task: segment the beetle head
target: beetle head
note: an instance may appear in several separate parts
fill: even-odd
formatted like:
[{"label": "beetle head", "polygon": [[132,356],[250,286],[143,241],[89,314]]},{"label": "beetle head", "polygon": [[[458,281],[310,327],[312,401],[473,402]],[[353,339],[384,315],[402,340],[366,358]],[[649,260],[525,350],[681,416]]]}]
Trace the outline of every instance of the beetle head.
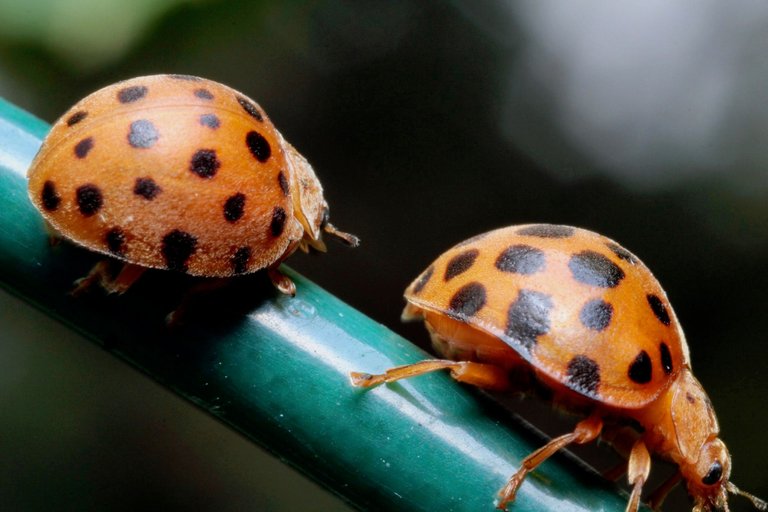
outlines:
[{"label": "beetle head", "polygon": [[695,462],[690,464],[683,464],[680,468],[687,483],[688,491],[695,501],[694,511],[701,512],[719,509],[728,510],[727,497],[727,484],[729,480],[731,465],[730,456],[725,445],[719,438],[716,437],[704,443]]},{"label": "beetle head", "polygon": [[677,446],[681,459],[679,466],[681,472],[687,483],[688,491],[695,501],[694,512],[709,512],[715,510],[729,511],[728,502],[728,493],[744,496],[752,502],[756,509],[764,511],[768,510],[768,504],[748,493],[742,491],[729,481],[731,469],[731,458],[724,442],[718,437],[719,427],[712,405],[699,382],[695,379],[689,369],[685,368],[677,381],[671,405],[672,419],[677,440]]},{"label": "beetle head", "polygon": [[322,237],[322,232],[334,237],[351,246],[357,246],[359,242],[358,238],[353,235],[339,231],[329,222],[329,207],[323,195],[322,187],[311,165],[293,146],[283,139],[287,162],[291,169],[292,181],[290,185],[293,196],[294,208],[294,214],[304,229],[304,236],[300,244],[301,248],[305,250],[309,247],[324,253],[326,249]]}]

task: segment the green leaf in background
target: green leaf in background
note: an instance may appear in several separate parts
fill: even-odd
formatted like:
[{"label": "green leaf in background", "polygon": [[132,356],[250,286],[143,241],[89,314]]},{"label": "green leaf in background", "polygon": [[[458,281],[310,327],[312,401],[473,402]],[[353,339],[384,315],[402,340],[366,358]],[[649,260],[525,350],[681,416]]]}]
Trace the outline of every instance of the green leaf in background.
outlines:
[{"label": "green leaf in background", "polygon": [[143,34],[151,24],[174,6],[190,2],[190,0],[65,0],[0,0],[0,33],[12,39],[28,42],[35,42],[49,49],[70,66],[82,70],[91,70],[122,57]]}]

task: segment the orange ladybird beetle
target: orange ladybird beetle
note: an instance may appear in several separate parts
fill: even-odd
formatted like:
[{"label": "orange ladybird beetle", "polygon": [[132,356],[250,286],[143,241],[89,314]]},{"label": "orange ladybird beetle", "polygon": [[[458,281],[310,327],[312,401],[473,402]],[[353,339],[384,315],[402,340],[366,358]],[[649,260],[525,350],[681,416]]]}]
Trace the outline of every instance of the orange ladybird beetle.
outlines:
[{"label": "orange ladybird beetle", "polygon": [[742,491],[729,481],[732,460],[721,438],[715,413],[706,393],[691,372],[688,346],[666,294],[646,266],[634,255],[610,239],[589,231],[562,225],[534,224],[501,228],[464,241],[441,255],[407,289],[403,320],[424,320],[436,350],[445,360],[428,360],[387,370],[384,374],[352,373],[353,384],[366,387],[444,369],[459,381],[492,390],[539,390],[559,406],[586,416],[572,432],[556,438],[529,455],[499,494],[498,508],[503,509],[512,502],[526,475],[560,449],[572,443],[585,444],[601,436],[615,440],[627,433],[627,420],[637,427],[629,439],[627,473],[632,490],[626,511],[638,511],[642,487],[650,474],[650,451],[675,463],[679,471],[663,486],[665,494],[682,476],[695,503],[693,511],[728,510],[727,492],[748,497],[759,510],[767,510],[766,503]]},{"label": "orange ladybird beetle", "polygon": [[134,78],[105,87],[80,101],[57,121],[43,143],[28,172],[30,197],[54,232],[86,248],[112,256],[127,263],[117,277],[111,278],[103,261],[75,289],[82,289],[96,282],[110,292],[122,293],[148,268],[172,269],[196,276],[227,277],[266,269],[271,280],[282,293],[295,294],[295,284],[278,270],[279,264],[298,248],[324,251],[322,231],[354,246],[358,238],[337,230],[328,221],[328,206],[312,167],[278,132],[260,106],[246,96],[222,84],[189,75],[158,75]]}]

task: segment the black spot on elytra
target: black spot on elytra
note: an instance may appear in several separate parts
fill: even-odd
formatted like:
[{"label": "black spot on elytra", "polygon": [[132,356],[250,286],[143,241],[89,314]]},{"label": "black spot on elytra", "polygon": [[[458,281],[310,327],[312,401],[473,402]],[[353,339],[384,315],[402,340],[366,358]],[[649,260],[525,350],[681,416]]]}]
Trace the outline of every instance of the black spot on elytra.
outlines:
[{"label": "black spot on elytra", "polygon": [[567,380],[571,388],[586,394],[595,394],[601,381],[599,364],[592,359],[584,355],[577,355],[568,362],[566,375]]},{"label": "black spot on elytra", "polygon": [[199,119],[201,125],[214,129],[219,128],[220,124],[219,118],[214,114],[202,114]]},{"label": "black spot on elytra", "polygon": [[201,88],[194,90],[194,95],[198,98],[206,100],[211,100],[215,97],[214,96],[211,92],[206,89],[202,88]]},{"label": "black spot on elytra", "polygon": [[671,319],[664,303],[657,295],[651,294],[647,294],[647,300],[654,314],[659,321],[664,325],[669,326],[671,322]]},{"label": "black spot on elytra", "polygon": [[95,184],[86,184],[76,188],[76,201],[81,214],[86,217],[90,217],[99,211],[103,205],[103,196],[101,190]]},{"label": "black spot on elytra", "polygon": [[119,102],[125,104],[134,102],[146,96],[148,89],[146,86],[131,86],[119,90],[117,95]]},{"label": "black spot on elytra", "polygon": [[478,249],[470,249],[455,256],[448,262],[444,276],[444,280],[447,281],[467,271],[474,263],[479,253]]},{"label": "black spot on elytra", "polygon": [[690,392],[686,392],[686,399],[690,404],[694,404],[696,403],[696,399]]},{"label": "black spot on elytra", "polygon": [[262,135],[255,131],[249,131],[246,136],[246,145],[251,153],[258,161],[263,163],[267,161],[271,155],[271,148],[268,141]]},{"label": "black spot on elytra", "polygon": [[582,324],[589,329],[596,331],[601,331],[607,328],[611,320],[613,312],[613,306],[609,303],[601,299],[593,299],[586,303],[580,311],[579,318]]},{"label": "black spot on elytra", "polygon": [[43,185],[41,193],[41,200],[43,208],[47,211],[55,211],[59,206],[61,202],[61,198],[57,190],[55,185],[52,181],[48,180]]},{"label": "black spot on elytra", "polygon": [[199,77],[191,75],[183,74],[168,74],[165,76],[167,76],[173,79],[189,81],[203,81],[203,79]]},{"label": "black spot on elytra", "polygon": [[273,210],[271,223],[270,224],[270,231],[273,237],[279,237],[283,232],[286,219],[286,213],[284,209],[280,206],[276,206]]},{"label": "black spot on elytra", "polygon": [[472,282],[465,285],[456,292],[450,300],[448,315],[455,318],[466,319],[476,314],[486,304],[486,290],[484,286],[477,282]]},{"label": "black spot on elytra", "polygon": [[283,195],[288,196],[290,192],[290,185],[283,171],[280,171],[278,175],[278,182]]},{"label": "black spot on elytra", "polygon": [[194,254],[197,246],[197,238],[186,232],[179,230],[173,230],[165,235],[162,240],[161,252],[166,262],[167,268],[171,270],[186,271],[189,258]]},{"label": "black spot on elytra", "polygon": [[545,256],[542,250],[526,245],[520,244],[508,247],[497,257],[495,264],[496,268],[502,271],[507,272],[528,275],[535,273],[543,269],[545,265]]},{"label": "black spot on elytra", "polygon": [[240,219],[243,216],[246,199],[245,195],[241,193],[237,193],[227,198],[227,199],[224,205],[224,216],[227,221],[233,223]]},{"label": "black spot on elytra", "polygon": [[542,224],[536,224],[519,229],[515,232],[519,235],[528,236],[534,236],[544,238],[566,238],[571,236],[575,233],[575,229],[569,226]]},{"label": "black spot on elytra", "polygon": [[631,253],[621,246],[615,243],[610,242],[605,244],[615,255],[621,259],[626,261],[633,265],[637,263],[637,258]]},{"label": "black spot on elytra", "polygon": [[574,278],[578,281],[585,284],[606,288],[611,288],[616,287],[625,276],[624,271],[618,266],[606,257],[599,253],[590,250],[586,250],[573,255],[569,261],[568,265]]},{"label": "black spot on elytra", "polygon": [[722,466],[720,462],[716,460],[712,464],[709,469],[706,475],[702,479],[702,483],[706,485],[713,485],[720,481],[722,474]]},{"label": "black spot on elytra", "polygon": [[553,302],[549,295],[537,291],[527,290],[520,290],[517,299],[509,306],[505,334],[523,347],[530,351],[537,342],[538,337],[550,331],[550,312],[553,307]]},{"label": "black spot on elytra", "polygon": [[673,369],[673,365],[672,358],[669,348],[667,344],[662,341],[659,346],[660,351],[660,355],[662,366],[664,373],[668,375],[672,373]]},{"label": "black spot on elytra", "polygon": [[434,272],[434,266],[430,266],[418,279],[418,280],[415,284],[412,292],[416,294],[420,293],[433,276]]},{"label": "black spot on elytra", "polygon": [[81,159],[85,158],[92,149],[94,145],[94,141],[93,137],[88,137],[83,139],[76,144],[74,148],[74,152],[77,158]]},{"label": "black spot on elytra", "polygon": [[190,161],[190,170],[202,178],[210,179],[215,175],[221,164],[217,157],[215,149],[200,149],[194,153]]},{"label": "black spot on elytra", "polygon": [[634,382],[640,384],[645,384],[651,381],[652,377],[652,362],[648,353],[643,349],[636,357],[629,367],[628,374],[629,378]]},{"label": "black spot on elytra", "polygon": [[246,98],[241,96],[237,96],[237,101],[248,114],[254,118],[261,122],[263,121],[263,116],[258,107]]},{"label": "black spot on elytra", "polygon": [[142,197],[145,199],[150,200],[154,199],[162,190],[160,186],[150,177],[144,177],[142,178],[137,178],[134,186],[133,193]]},{"label": "black spot on elytra", "polygon": [[119,227],[114,227],[105,233],[105,241],[110,252],[117,255],[122,255],[125,250],[125,243],[126,239],[124,231]]},{"label": "black spot on elytra", "polygon": [[154,125],[151,121],[145,119],[142,119],[131,122],[128,138],[129,143],[133,148],[144,149],[150,148],[155,144],[159,137],[159,133]]},{"label": "black spot on elytra", "polygon": [[66,123],[70,127],[80,122],[86,118],[89,112],[80,110],[74,113],[67,118]]},{"label": "black spot on elytra", "polygon": [[252,253],[251,247],[240,247],[234,254],[231,259],[232,268],[234,273],[239,274],[246,272]]}]

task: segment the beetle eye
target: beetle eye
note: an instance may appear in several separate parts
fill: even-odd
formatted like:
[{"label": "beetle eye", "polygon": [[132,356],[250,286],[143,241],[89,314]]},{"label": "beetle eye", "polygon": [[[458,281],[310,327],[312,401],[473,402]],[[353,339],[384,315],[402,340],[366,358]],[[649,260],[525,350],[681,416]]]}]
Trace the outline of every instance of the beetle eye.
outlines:
[{"label": "beetle eye", "polygon": [[321,229],[325,228],[329,221],[329,209],[330,208],[326,207],[323,212],[323,213],[320,226]]},{"label": "beetle eye", "polygon": [[715,461],[710,467],[708,472],[702,479],[702,483],[706,485],[714,485],[715,483],[719,482],[722,475],[722,466],[719,461]]}]

